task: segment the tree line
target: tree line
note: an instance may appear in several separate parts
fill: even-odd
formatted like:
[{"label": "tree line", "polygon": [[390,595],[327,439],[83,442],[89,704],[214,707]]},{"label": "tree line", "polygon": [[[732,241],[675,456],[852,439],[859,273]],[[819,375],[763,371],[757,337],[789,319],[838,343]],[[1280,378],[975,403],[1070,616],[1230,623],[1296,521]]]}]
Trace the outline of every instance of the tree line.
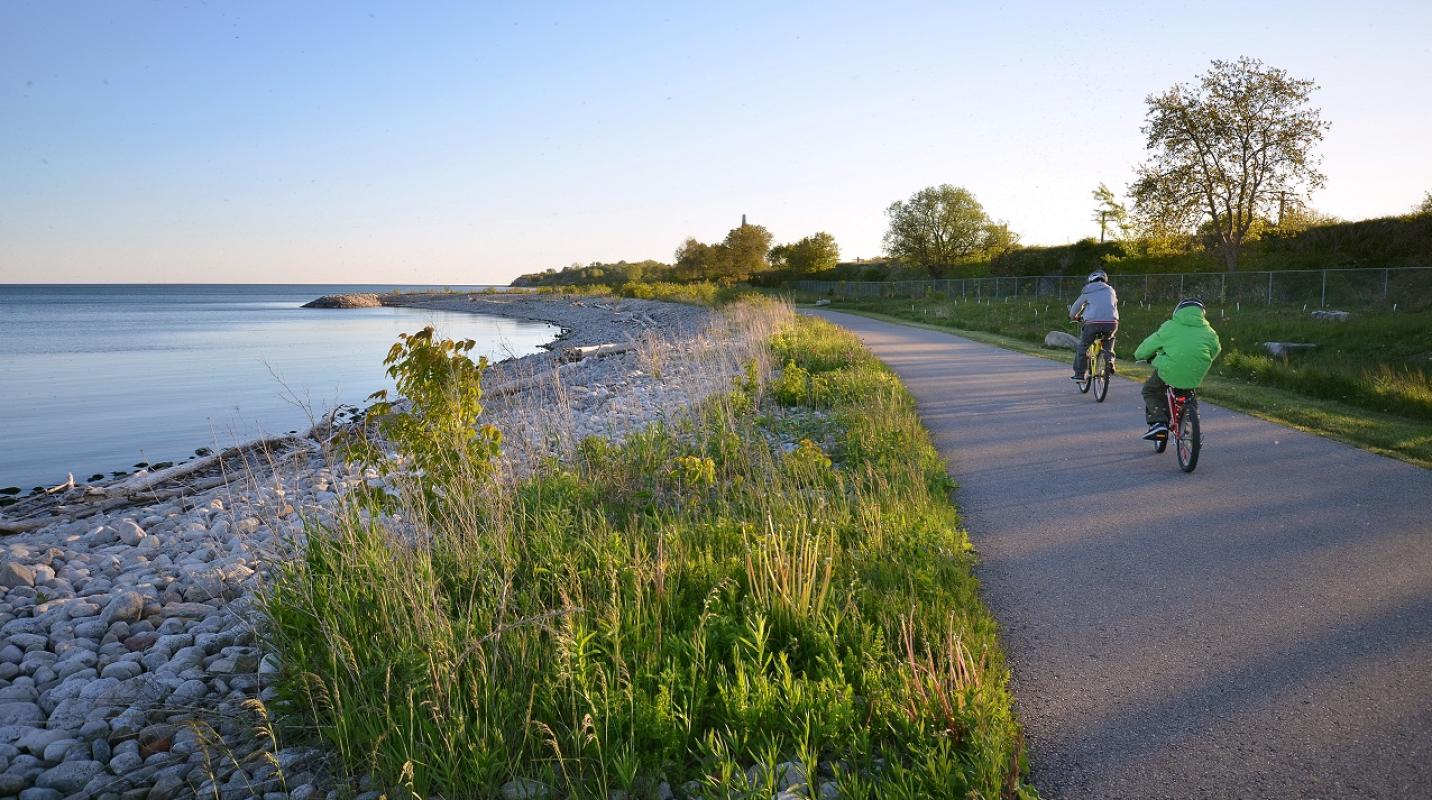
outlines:
[{"label": "tree line", "polygon": [[[1128,205],[1103,182],[1093,192],[1093,221],[1099,225],[1099,239],[1088,238],[1069,248],[1109,264],[1126,257],[1152,258],[1205,252],[1217,256],[1228,271],[1236,271],[1248,244],[1267,238],[1287,238],[1313,228],[1340,222],[1313,209],[1310,195],[1327,182],[1316,149],[1330,126],[1310,100],[1317,84],[1247,56],[1232,61],[1216,60],[1191,83],[1180,83],[1145,98],[1145,155],[1126,191]],[[579,265],[521,277],[518,284],[622,282],[648,280],[735,282],[806,277],[833,270],[840,261],[835,238],[823,231],[790,243],[772,246],[772,234],[763,226],[742,223],[719,242],[707,244],[690,237],[676,251],[673,264],[654,262]],[[1022,251],[1054,248],[1025,248],[1006,222],[994,220],[966,187],[944,184],[925,188],[887,206],[888,228],[882,243],[891,261],[939,278],[964,265],[1024,261]],[[1432,215],[1432,195],[1430,191],[1408,216],[1415,219]]]},{"label": "tree line", "polygon": [[672,263],[653,261],[579,264],[520,276],[513,282],[513,286],[542,286],[677,282],[709,282],[727,285],[759,279],[794,279],[833,269],[839,263],[839,249],[834,237],[826,232],[818,232],[789,243],[773,244],[774,237],[765,226],[742,222],[718,242],[706,243],[689,236],[677,249]]}]

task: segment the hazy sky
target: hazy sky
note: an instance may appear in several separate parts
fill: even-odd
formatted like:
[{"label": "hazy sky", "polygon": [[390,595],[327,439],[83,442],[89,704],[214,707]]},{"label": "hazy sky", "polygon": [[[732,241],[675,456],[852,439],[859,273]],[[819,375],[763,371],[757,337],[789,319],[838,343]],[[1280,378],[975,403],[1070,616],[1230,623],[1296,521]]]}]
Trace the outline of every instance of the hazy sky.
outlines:
[{"label": "hazy sky", "polygon": [[1432,186],[1432,2],[1172,3],[558,3],[25,2],[0,1],[0,281],[505,282],[520,272],[595,260],[669,259],[684,236],[718,239],[746,213],[782,241],[827,229],[849,257],[878,255],[887,204],[931,183],[964,185],[1029,244],[1061,243],[1092,234],[1090,191],[1102,180],[1121,190],[1142,153],[1143,97],[1202,72],[1210,59],[1251,55],[1322,84],[1314,99],[1333,126],[1322,149],[1328,184],[1315,206],[1345,219],[1405,212]]}]

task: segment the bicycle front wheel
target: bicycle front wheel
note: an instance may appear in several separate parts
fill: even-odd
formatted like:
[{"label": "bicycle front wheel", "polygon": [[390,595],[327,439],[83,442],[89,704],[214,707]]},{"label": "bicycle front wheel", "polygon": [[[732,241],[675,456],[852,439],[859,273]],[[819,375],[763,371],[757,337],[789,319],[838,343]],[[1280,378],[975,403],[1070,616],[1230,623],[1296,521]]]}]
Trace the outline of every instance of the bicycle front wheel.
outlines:
[{"label": "bicycle front wheel", "polygon": [[1199,414],[1194,401],[1190,398],[1178,422],[1178,430],[1176,452],[1178,463],[1183,472],[1190,473],[1196,468],[1199,458],[1201,446],[1201,436]]}]

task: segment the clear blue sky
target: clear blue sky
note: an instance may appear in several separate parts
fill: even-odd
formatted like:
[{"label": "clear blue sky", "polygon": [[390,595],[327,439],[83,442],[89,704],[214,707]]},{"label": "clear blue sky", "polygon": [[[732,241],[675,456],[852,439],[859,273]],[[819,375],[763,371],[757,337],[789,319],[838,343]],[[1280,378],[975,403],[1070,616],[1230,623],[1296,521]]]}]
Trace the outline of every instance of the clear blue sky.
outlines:
[{"label": "clear blue sky", "polygon": [[1333,126],[1322,150],[1329,179],[1315,206],[1345,219],[1402,213],[1432,187],[1432,2],[1179,3],[511,3],[68,3],[0,2],[0,281],[505,282],[520,272],[583,261],[669,257],[684,236],[716,240],[745,213],[784,240],[827,229],[849,257],[878,255],[886,205],[928,184],[964,185],[1029,244],[1066,242],[1094,233],[1089,193],[1100,180],[1122,189],[1140,156],[1144,96],[1201,73],[1210,59],[1252,55],[1323,85],[1315,97]]}]

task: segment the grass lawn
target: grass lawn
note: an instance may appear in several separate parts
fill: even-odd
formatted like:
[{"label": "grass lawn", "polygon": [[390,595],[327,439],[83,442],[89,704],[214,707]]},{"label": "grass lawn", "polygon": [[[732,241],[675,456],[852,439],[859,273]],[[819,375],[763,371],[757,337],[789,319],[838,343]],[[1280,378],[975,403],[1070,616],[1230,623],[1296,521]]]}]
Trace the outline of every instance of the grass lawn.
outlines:
[{"label": "grass lawn", "polygon": [[[1207,399],[1235,409],[1427,467],[1432,467],[1432,311],[1401,312],[1373,309],[1355,311],[1348,322],[1319,322],[1300,309],[1255,307],[1213,309],[1208,314],[1225,348],[1201,390]],[[1077,331],[1065,318],[1067,307],[1055,301],[1035,303],[1027,299],[988,303],[931,298],[837,301],[829,308],[954,331],[983,341],[1063,361],[1070,359],[1068,352],[1043,348],[1042,340],[1050,330]],[[1141,380],[1148,375],[1147,367],[1133,364],[1132,355],[1137,344],[1167,318],[1171,310],[1163,305],[1147,307],[1122,305],[1119,337],[1120,373]],[[1260,344],[1267,341],[1316,343],[1319,347],[1286,359],[1266,355]]]},{"label": "grass lawn", "polygon": [[770,798],[792,777],[808,782],[812,797],[833,783],[841,798],[1033,798],[994,621],[979,601],[970,547],[949,497],[950,481],[902,385],[853,336],[817,319],[796,319],[770,340],[767,357],[779,373],[752,363],[744,381],[682,422],[654,427],[620,444],[589,438],[573,462],[550,462],[536,474],[504,486],[476,471],[470,479],[355,505],[334,525],[311,528],[306,555],[277,575],[266,601],[271,643],[283,661],[281,715],[291,736],[312,739],[339,754],[346,769],[402,796],[498,797],[502,786],[549,798]]}]

